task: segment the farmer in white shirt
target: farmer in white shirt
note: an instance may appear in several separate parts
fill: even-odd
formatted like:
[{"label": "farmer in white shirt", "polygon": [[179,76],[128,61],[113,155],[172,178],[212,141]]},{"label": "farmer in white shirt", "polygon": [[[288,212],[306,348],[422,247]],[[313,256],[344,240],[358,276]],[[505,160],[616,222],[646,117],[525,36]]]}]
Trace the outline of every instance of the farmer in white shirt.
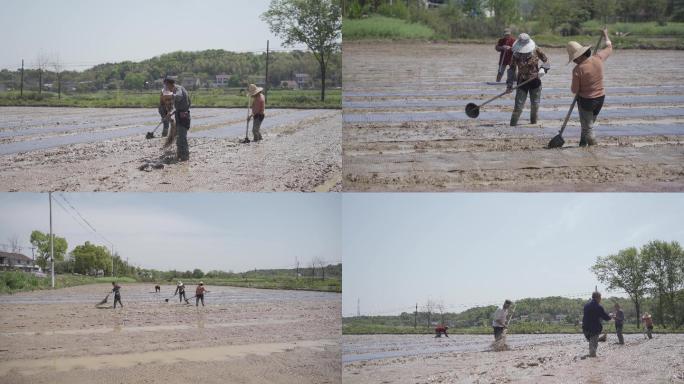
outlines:
[{"label": "farmer in white shirt", "polygon": [[503,331],[507,326],[507,322],[508,310],[512,303],[510,300],[505,300],[503,307],[496,310],[494,314],[492,325],[494,332],[495,341],[499,341],[502,337]]}]

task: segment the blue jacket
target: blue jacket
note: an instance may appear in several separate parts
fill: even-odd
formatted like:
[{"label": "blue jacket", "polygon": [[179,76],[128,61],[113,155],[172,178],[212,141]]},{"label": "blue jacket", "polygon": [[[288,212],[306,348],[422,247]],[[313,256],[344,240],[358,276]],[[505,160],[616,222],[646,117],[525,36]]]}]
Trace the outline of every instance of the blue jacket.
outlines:
[{"label": "blue jacket", "polygon": [[592,335],[596,335],[601,333],[603,329],[601,323],[601,319],[608,321],[612,318],[607,314],[602,306],[593,299],[591,299],[584,307],[584,311],[582,323],[582,328],[585,334]]}]

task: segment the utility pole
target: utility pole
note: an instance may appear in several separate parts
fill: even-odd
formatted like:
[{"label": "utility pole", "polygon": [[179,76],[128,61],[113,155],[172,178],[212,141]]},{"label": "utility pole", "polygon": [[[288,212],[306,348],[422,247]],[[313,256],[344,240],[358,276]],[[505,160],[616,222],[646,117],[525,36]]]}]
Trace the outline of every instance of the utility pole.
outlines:
[{"label": "utility pole", "polygon": [[24,78],[24,59],[22,59],[21,77],[20,90],[20,97],[23,98],[23,94]]},{"label": "utility pole", "polygon": [[112,265],[111,276],[114,277],[114,250],[113,245],[110,245],[111,255]]},{"label": "utility pole", "polygon": [[265,86],[264,95],[264,97],[266,102],[267,102],[269,83],[269,58],[270,54],[269,49],[269,40],[267,40],[266,62]]},{"label": "utility pole", "polygon": [[360,298],[357,298],[357,317],[360,317],[361,316],[360,311]]},{"label": "utility pole", "polygon": [[417,327],[417,319],[418,307],[418,303],[416,303],[415,311],[414,316],[414,329],[418,328]]},{"label": "utility pole", "polygon": [[49,192],[49,209],[50,243],[51,266],[51,286],[54,290],[55,286],[54,262],[54,236],[52,228],[52,203],[51,192]]}]

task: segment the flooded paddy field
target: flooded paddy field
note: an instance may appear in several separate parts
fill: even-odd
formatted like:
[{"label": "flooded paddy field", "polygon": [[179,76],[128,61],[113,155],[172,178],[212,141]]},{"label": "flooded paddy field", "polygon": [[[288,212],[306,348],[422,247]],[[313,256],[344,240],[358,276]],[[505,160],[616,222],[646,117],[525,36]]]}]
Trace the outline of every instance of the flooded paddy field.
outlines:
[{"label": "flooded paddy field", "polygon": [[[157,382],[172,383],[195,382],[220,383],[231,382],[336,383],[340,381],[341,359],[340,343],[341,331],[340,294],[299,291],[287,291],[208,286],[204,307],[196,307],[193,298],[188,306],[172,296],[175,286],[162,286],[162,294],[155,294],[152,284],[124,284],[122,290],[123,309],[112,310],[112,296],[103,308],[94,307],[108,292],[110,285],[102,284],[0,296],[0,382],[23,383],[86,383]],[[187,288],[188,297],[193,296],[191,287]]]},{"label": "flooded paddy field", "polygon": [[[341,112],[337,110],[310,110],[276,109],[269,110],[262,126],[264,142],[239,145],[238,140],[244,137],[246,112],[242,109],[192,108],[191,128],[188,134],[191,155],[188,163],[161,161],[175,155],[175,145],[166,150],[162,148],[161,127],[155,133],[156,139],[146,140],[144,136],[160,122],[157,110],[125,108],[74,108],[0,107],[0,177],[3,181],[2,190],[42,191],[51,190],[82,191],[222,191],[230,190],[249,191],[312,191],[322,188],[335,190],[340,188],[341,172]],[[158,168],[144,166],[151,163],[163,165]]]},{"label": "flooded paddy field", "polygon": [[506,85],[494,83],[498,56],[492,46],[398,42],[345,42],[343,64],[345,80],[343,95],[343,171],[344,189],[351,191],[682,191],[684,187],[684,74],[678,69],[684,55],[682,51],[662,51],[616,50],[605,64],[606,99],[594,130],[600,145],[590,148],[578,148],[580,126],[576,108],[564,133],[565,148],[551,150],[545,148],[551,138],[557,134],[572,101],[570,87],[572,64],[566,66],[567,55],[564,49],[544,49],[551,61],[551,72],[543,78],[542,98],[538,124],[529,125],[529,99],[517,127],[509,127],[514,95],[507,95],[483,107],[477,119],[467,118],[464,107],[471,102],[478,104],[504,91]]},{"label": "flooded paddy field", "polygon": [[609,335],[607,343],[599,343],[598,359],[582,358],[588,353],[588,344],[581,334],[549,334],[545,335],[509,335],[507,340],[510,350],[503,352],[491,352],[492,335],[452,335],[448,338],[435,338],[430,335],[344,335],[342,356],[343,364],[343,383],[576,383],[605,383],[684,382],[684,335],[657,335],[651,340],[646,340],[643,335],[625,335],[625,346],[616,345],[616,335]]}]

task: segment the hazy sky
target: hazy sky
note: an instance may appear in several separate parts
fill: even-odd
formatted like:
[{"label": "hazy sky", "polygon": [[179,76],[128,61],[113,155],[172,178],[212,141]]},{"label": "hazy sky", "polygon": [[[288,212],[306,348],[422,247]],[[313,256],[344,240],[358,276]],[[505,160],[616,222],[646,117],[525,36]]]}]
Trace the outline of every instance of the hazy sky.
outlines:
[{"label": "hazy sky", "polygon": [[450,311],[461,311],[475,305],[501,304],[505,298],[514,299],[557,295],[568,296],[590,293],[598,283],[589,269],[598,256],[605,256],[630,246],[640,246],[653,239],[684,242],[684,194],[500,194],[424,194],[345,194],[342,199],[343,215],[343,315],[356,315],[358,298],[362,314],[398,314],[430,299],[443,302]]},{"label": "hazy sky", "polygon": [[94,0],[3,0],[0,6],[0,34],[3,38],[0,68],[16,69],[20,67],[22,57],[27,67],[34,65],[38,54],[56,55],[70,69],[83,70],[96,64],[128,60],[139,61],[172,51],[197,51],[207,49],[223,49],[233,51],[261,51],[266,49],[266,40],[270,40],[270,49],[282,49],[281,40],[272,34],[267,24],[260,20],[260,16],[268,7],[270,0],[118,0],[114,1]]},{"label": "hazy sky", "polygon": [[[215,269],[241,271],[257,268],[293,268],[296,256],[306,266],[313,257],[319,257],[331,263],[341,262],[340,225],[340,196],[336,194],[245,193],[241,194],[195,193],[66,193],[65,197],[97,231],[114,244],[115,251],[131,263],[143,267],[186,270],[197,267],[205,271]],[[9,237],[17,235],[22,245],[30,246],[29,237],[32,230],[49,231],[48,194],[2,193],[0,197],[0,243],[6,243]],[[59,201],[65,209],[53,202],[53,231],[68,240],[70,250],[87,240],[100,245],[106,244],[84,224],[79,224],[79,218],[60,197],[56,196],[54,200]],[[32,251],[25,248],[24,253],[30,256]]]}]

